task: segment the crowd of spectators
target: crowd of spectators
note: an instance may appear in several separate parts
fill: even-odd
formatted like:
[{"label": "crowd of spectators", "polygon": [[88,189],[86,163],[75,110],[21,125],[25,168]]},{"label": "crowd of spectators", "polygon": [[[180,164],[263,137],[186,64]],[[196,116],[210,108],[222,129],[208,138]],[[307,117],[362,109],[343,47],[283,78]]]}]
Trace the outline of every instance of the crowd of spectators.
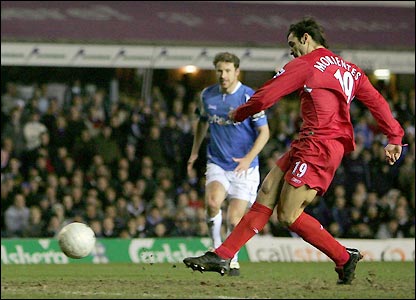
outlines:
[{"label": "crowd of spectators", "polygon": [[[200,155],[193,177],[186,174],[186,163],[191,149],[196,115],[194,113],[199,93],[195,93],[193,99],[185,101],[186,87],[178,83],[172,87],[170,94],[163,93],[159,87],[154,87],[151,99],[121,95],[115,101],[110,99],[107,91],[93,86],[87,89],[80,81],[68,85],[62,95],[50,95],[50,84],[34,84],[24,90],[16,82],[7,82],[7,88],[2,95],[1,142],[1,236],[9,238],[22,237],[54,237],[64,225],[74,221],[85,222],[91,226],[98,237],[117,237],[121,238],[190,236],[208,237],[204,206],[204,184],[205,155]],[[316,217],[334,236],[342,238],[394,238],[415,236],[414,130],[415,102],[414,90],[406,91],[391,90],[384,86],[379,89],[385,96],[406,133],[404,142],[408,143],[398,164],[391,166],[385,163],[383,148],[387,141],[379,131],[367,110],[357,101],[352,101],[351,114],[355,127],[357,149],[345,157],[328,192],[323,197],[319,197],[305,210]],[[271,132],[270,140],[261,154],[261,171],[263,177],[277,159],[287,148],[301,121],[298,112],[298,103],[286,98],[267,111]],[[276,236],[293,236],[288,230],[279,225],[275,213],[269,223],[260,234]]]}]

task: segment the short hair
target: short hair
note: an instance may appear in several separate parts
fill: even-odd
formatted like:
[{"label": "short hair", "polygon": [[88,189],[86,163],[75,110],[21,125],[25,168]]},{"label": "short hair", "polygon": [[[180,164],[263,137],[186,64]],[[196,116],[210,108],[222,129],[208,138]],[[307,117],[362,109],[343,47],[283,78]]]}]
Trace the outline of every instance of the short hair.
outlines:
[{"label": "short hair", "polygon": [[213,61],[213,65],[216,66],[217,63],[220,62],[224,62],[233,63],[235,68],[238,69],[240,64],[240,60],[239,57],[234,54],[227,52],[221,52],[217,54],[216,55]]},{"label": "short hair", "polygon": [[287,38],[292,32],[295,37],[299,39],[307,32],[312,38],[315,41],[326,48],[329,48],[325,35],[324,31],[322,26],[317,23],[313,17],[307,16],[297,23],[291,24],[289,28],[287,34]]}]

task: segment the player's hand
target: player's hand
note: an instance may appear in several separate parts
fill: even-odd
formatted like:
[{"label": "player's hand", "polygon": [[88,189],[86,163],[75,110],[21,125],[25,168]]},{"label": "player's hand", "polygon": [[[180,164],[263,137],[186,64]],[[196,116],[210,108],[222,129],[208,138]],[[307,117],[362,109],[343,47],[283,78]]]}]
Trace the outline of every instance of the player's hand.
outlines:
[{"label": "player's hand", "polygon": [[399,145],[389,144],[383,149],[385,150],[386,160],[390,165],[392,165],[400,158],[402,151],[402,145]]},{"label": "player's hand", "polygon": [[237,167],[234,170],[235,173],[237,173],[237,176],[241,176],[245,174],[249,168],[251,163],[251,160],[248,159],[244,157],[245,158],[232,158],[234,161],[238,163]]},{"label": "player's hand", "polygon": [[235,110],[230,110],[228,113],[228,117],[231,121],[235,122],[235,119],[234,118],[236,110],[234,109]]}]

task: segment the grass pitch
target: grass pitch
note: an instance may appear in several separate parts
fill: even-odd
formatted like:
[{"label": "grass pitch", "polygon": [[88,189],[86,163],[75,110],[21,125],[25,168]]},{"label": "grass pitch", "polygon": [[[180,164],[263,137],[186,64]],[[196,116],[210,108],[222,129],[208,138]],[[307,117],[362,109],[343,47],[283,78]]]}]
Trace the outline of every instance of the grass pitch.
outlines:
[{"label": "grass pitch", "polygon": [[336,285],[337,274],[335,273],[333,263],[327,262],[289,263],[285,262],[259,263],[241,262],[241,275],[237,277],[221,276],[217,273],[201,273],[187,268],[183,263],[173,264],[166,263],[152,264],[107,264],[31,265],[1,265],[1,299],[199,299],[347,299],[415,299],[415,262],[360,262],[357,267],[356,278],[351,285],[343,286]]}]

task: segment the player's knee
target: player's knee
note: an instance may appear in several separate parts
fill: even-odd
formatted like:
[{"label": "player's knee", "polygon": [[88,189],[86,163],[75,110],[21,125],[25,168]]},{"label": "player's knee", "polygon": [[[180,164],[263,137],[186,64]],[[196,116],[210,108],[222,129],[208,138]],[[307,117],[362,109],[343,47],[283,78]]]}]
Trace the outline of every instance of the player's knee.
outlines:
[{"label": "player's knee", "polygon": [[229,223],[229,228],[235,227],[240,221],[244,215],[244,212],[243,214],[237,213],[233,213],[235,214],[230,214],[229,218],[227,220],[228,225]]},{"label": "player's knee", "polygon": [[269,195],[271,193],[272,189],[272,182],[268,180],[265,180],[262,184],[260,189],[260,193],[261,193],[265,196]]},{"label": "player's knee", "polygon": [[217,203],[218,202],[213,199],[208,199],[206,204],[206,208],[209,216],[212,217],[213,217],[218,214],[221,208],[221,204]]},{"label": "player's knee", "polygon": [[272,209],[273,209],[274,205],[275,205],[276,197],[277,196],[274,190],[272,189],[271,182],[267,182],[265,181],[259,190],[256,200],[256,202],[266,206]]},{"label": "player's knee", "polygon": [[278,219],[281,224],[287,227],[290,227],[296,220],[296,216],[294,213],[287,211],[278,211],[277,214]]}]

